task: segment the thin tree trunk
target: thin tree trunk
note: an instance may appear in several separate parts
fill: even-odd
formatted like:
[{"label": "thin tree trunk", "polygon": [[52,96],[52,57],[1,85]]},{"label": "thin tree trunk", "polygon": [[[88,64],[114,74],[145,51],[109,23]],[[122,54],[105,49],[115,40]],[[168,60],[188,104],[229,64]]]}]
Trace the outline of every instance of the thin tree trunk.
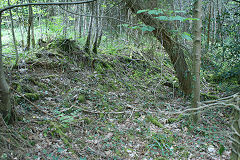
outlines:
[{"label": "thin tree trunk", "polygon": [[[195,20],[193,23],[193,37],[194,35],[193,42],[193,77],[194,75],[193,82],[193,99],[192,106],[193,108],[197,108],[199,107],[200,97],[200,72],[201,54],[201,39],[202,21],[202,11],[201,6],[202,0],[196,0],[194,4],[194,8],[193,17],[198,19],[200,20]],[[200,119],[200,114],[198,113],[193,113],[193,122],[196,124]]]},{"label": "thin tree trunk", "polygon": [[[21,36],[21,46],[23,50],[25,45],[24,42],[24,37],[23,33],[24,29],[24,22],[23,18],[20,17],[18,13],[18,9],[17,8],[17,13],[19,21],[21,22],[19,28]],[[22,22],[22,26],[21,24]]]},{"label": "thin tree trunk", "polygon": [[101,27],[100,32],[99,39],[98,37],[97,47],[100,47],[103,33],[103,27]]},{"label": "thin tree trunk", "polygon": [[5,121],[10,123],[12,119],[13,115],[12,114],[10,99],[10,88],[7,82],[6,81],[5,75],[3,69],[2,49],[2,40],[1,33],[2,17],[2,13],[0,13],[0,113]]},{"label": "thin tree trunk", "polygon": [[[33,15],[32,10],[32,6],[29,6],[29,15],[28,24],[27,39],[27,43],[26,50],[28,51],[30,49],[31,35],[31,28],[33,24],[32,25],[33,20],[32,13]],[[31,0],[29,0],[29,3],[31,3]]]},{"label": "thin tree trunk", "polygon": [[82,16],[79,17],[79,21],[78,24],[79,22],[78,26],[79,38],[83,37],[82,36],[82,31],[83,25],[82,27],[83,22],[82,18],[83,20]]},{"label": "thin tree trunk", "polygon": [[211,22],[212,8],[212,2],[210,2],[209,11],[208,23],[208,27],[206,28],[208,28],[207,35],[207,42],[206,46],[207,44],[206,48],[206,52],[207,52],[209,47],[210,41],[210,32],[211,28],[210,25],[211,27]]},{"label": "thin tree trunk", "polygon": [[[79,21],[79,19],[77,15],[74,15],[74,32],[73,30],[74,34],[74,40],[78,39],[77,38],[78,33],[77,35],[77,33]],[[75,11],[77,14],[78,9],[79,11],[79,6],[77,6]]]},{"label": "thin tree trunk", "polygon": [[96,21],[95,19],[96,24],[95,28],[96,26],[96,31],[94,32],[96,32],[93,46],[93,53],[97,54],[98,43],[99,33],[99,19],[98,18],[99,14],[98,16],[99,11],[99,7],[97,3],[96,4],[96,14],[95,12],[96,19],[95,17]]},{"label": "thin tree trunk", "polygon": [[[17,48],[16,39],[15,35],[14,26],[12,14],[12,12],[13,11],[9,10],[11,22],[11,28],[13,40],[15,52],[16,53],[16,57],[15,66],[17,66],[19,60],[19,56]],[[8,4],[10,7],[10,0],[8,0]]]},{"label": "thin tree trunk", "polygon": [[[232,138],[232,145],[231,160],[240,160],[240,111],[236,109],[234,109],[234,113],[233,120],[234,120],[232,125],[233,133],[234,133],[231,138]],[[236,106],[240,106],[240,102],[239,99],[235,98],[237,99]]]},{"label": "thin tree trunk", "polygon": [[[79,35],[78,33],[79,37],[80,39],[82,36],[82,29],[84,28],[83,24],[84,20],[82,16],[79,16],[78,25],[78,31]],[[81,8],[83,8],[78,6],[79,7],[78,11],[80,11],[77,13],[81,14],[82,10]],[[84,7],[84,6],[83,5],[83,7]]]},{"label": "thin tree trunk", "polygon": [[[84,49],[86,53],[90,53],[90,46],[92,31],[93,19],[93,15],[92,17],[91,15],[89,26],[88,35],[85,45],[85,49]],[[93,10],[93,5],[92,7],[92,16],[94,11]]]},{"label": "thin tree trunk", "polygon": [[[63,24],[61,25],[65,26],[63,28],[63,32],[64,38],[67,38],[67,34],[68,24],[68,17],[67,12],[63,12],[65,13],[62,13],[63,19]],[[68,10],[68,6],[65,6],[65,9]]]},{"label": "thin tree trunk", "polygon": [[[174,41],[171,37],[170,31],[166,29],[166,26],[164,29],[164,24],[160,21],[159,21],[150,15],[146,13],[140,13],[142,14],[137,14],[137,18],[138,18],[147,25],[154,27],[155,29],[153,32],[154,35],[162,44],[170,58],[171,62],[173,65],[177,75],[177,77],[180,83],[181,88],[185,95],[190,95],[192,92],[192,82],[191,73],[185,60],[184,50],[182,46],[178,42]],[[138,10],[142,10],[142,8],[144,7],[140,6],[145,4],[140,3],[136,0],[124,0],[126,3],[127,7],[129,7],[132,11],[132,12],[136,14]]]},{"label": "thin tree trunk", "polygon": [[36,44],[35,41],[34,28],[34,21],[33,17],[34,19],[33,12],[32,8],[31,6],[30,11],[32,21],[31,28],[31,33],[32,39],[31,37],[32,48],[35,48]]},{"label": "thin tree trunk", "polygon": [[[83,26],[84,24],[83,28],[83,32],[81,33],[83,33],[83,37],[87,36],[85,35],[87,31],[87,17],[83,16]],[[83,13],[86,13],[87,11],[87,6],[85,3],[83,6],[84,10],[83,8]]]}]

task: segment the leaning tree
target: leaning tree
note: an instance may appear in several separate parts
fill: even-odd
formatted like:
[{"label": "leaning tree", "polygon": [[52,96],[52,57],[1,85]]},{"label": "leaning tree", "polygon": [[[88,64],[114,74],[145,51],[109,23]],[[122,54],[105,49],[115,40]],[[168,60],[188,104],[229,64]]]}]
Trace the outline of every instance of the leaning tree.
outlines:
[{"label": "leaning tree", "polygon": [[[173,34],[169,28],[168,24],[158,20],[152,15],[146,12],[143,12],[139,13],[138,11],[146,9],[146,7],[149,2],[141,1],[141,3],[137,0],[124,0],[124,3],[125,1],[127,7],[130,8],[133,13],[136,14],[137,18],[147,25],[152,27],[155,28],[152,32],[153,32],[154,36],[161,42],[171,61],[176,72],[176,75],[180,83],[180,86],[182,90],[186,95],[190,95],[192,92],[192,79],[191,72],[187,64],[185,55],[184,54],[186,50],[185,49],[181,44],[171,37],[173,37]],[[154,8],[157,6],[151,6],[150,7]]]}]

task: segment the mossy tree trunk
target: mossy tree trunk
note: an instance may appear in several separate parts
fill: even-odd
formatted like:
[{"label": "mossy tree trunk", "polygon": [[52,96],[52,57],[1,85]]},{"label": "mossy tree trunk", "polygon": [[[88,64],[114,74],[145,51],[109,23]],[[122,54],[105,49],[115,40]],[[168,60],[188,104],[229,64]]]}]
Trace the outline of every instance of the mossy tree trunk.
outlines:
[{"label": "mossy tree trunk", "polygon": [[[170,58],[171,62],[173,65],[176,72],[177,77],[180,83],[181,88],[185,95],[190,95],[192,92],[192,82],[191,73],[185,59],[184,50],[183,46],[171,38],[172,34],[171,34],[169,29],[165,26],[166,24],[158,20],[151,15],[147,13],[143,13],[137,14],[137,11],[144,9],[145,3],[141,3],[140,4],[138,0],[124,0],[126,4],[127,7],[131,9],[132,12],[136,14],[137,18],[147,25],[150,26],[154,27],[155,29],[153,32],[154,36],[161,42],[167,53]],[[147,6],[147,1],[146,4]]]},{"label": "mossy tree trunk", "polygon": [[[12,116],[11,113],[12,113],[11,110],[10,95],[10,88],[6,80],[3,68],[2,53],[2,39],[0,38],[0,113],[5,121],[8,122],[10,122]],[[1,34],[2,17],[2,13],[0,13],[0,35],[1,37],[2,32]]]},{"label": "mossy tree trunk", "polygon": [[[200,97],[200,74],[201,56],[201,38],[202,22],[201,17],[202,19],[202,10],[201,8],[202,4],[202,0],[196,0],[194,3],[194,9],[193,13],[194,13],[193,17],[198,19],[199,20],[194,20],[193,25],[193,37],[194,35],[193,42],[193,99],[192,106],[193,108],[197,108],[199,107]],[[198,113],[193,113],[193,121],[195,124],[199,121],[200,117],[200,114]]]}]

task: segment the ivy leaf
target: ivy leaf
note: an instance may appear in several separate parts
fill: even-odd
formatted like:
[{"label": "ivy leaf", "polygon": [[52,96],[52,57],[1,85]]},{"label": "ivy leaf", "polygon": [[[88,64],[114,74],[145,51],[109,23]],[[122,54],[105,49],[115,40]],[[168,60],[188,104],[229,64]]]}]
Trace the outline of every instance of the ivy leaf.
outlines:
[{"label": "ivy leaf", "polygon": [[129,28],[135,29],[139,29],[139,26],[134,26],[132,27]]},{"label": "ivy leaf", "polygon": [[137,13],[138,14],[149,11],[147,10],[138,10]]},{"label": "ivy leaf", "polygon": [[58,148],[57,151],[59,153],[63,152],[65,150],[62,148]]},{"label": "ivy leaf", "polygon": [[160,17],[155,17],[155,18],[160,20],[163,21],[168,21],[169,19],[169,17],[165,16],[158,16]]},{"label": "ivy leaf", "polygon": [[173,11],[176,13],[186,13],[186,11]]},{"label": "ivy leaf", "polygon": [[186,18],[185,17],[177,16],[172,16],[168,18],[170,19],[168,20],[172,21],[176,21],[176,20],[180,21],[184,21]]},{"label": "ivy leaf", "polygon": [[160,10],[152,10],[148,11],[148,14],[154,15],[163,14],[163,11],[159,9]]},{"label": "ivy leaf", "polygon": [[68,19],[69,17],[69,21],[73,21],[75,19],[73,17],[69,16]]},{"label": "ivy leaf", "polygon": [[123,27],[129,27],[129,24],[122,24]]},{"label": "ivy leaf", "polygon": [[191,36],[192,35],[186,32],[183,32],[181,35],[182,38],[190,41],[192,40]]},{"label": "ivy leaf", "polygon": [[151,31],[155,30],[155,28],[150,26],[142,26],[140,29],[143,31],[148,31],[153,32]]},{"label": "ivy leaf", "polygon": [[219,155],[222,155],[225,150],[225,148],[221,143],[219,151]]},{"label": "ivy leaf", "polygon": [[182,21],[193,20],[200,20],[197,18],[186,18]]}]

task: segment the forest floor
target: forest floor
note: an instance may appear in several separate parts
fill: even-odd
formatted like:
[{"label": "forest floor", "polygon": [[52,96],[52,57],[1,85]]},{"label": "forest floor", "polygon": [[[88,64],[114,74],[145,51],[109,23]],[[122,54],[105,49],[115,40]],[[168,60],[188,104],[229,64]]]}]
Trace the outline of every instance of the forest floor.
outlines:
[{"label": "forest floor", "polygon": [[[230,155],[230,142],[227,138],[230,134],[230,110],[226,108],[211,109],[201,113],[201,123],[195,127],[190,123],[189,114],[178,112],[190,107],[189,101],[183,98],[177,86],[166,85],[171,79],[173,84],[176,78],[172,76],[174,71],[164,63],[155,62],[163,65],[157,68],[153,61],[145,63],[146,59],[120,56],[105,55],[88,65],[76,65],[77,60],[73,61],[63,56],[43,56],[37,59],[30,59],[20,64],[19,68],[8,72],[8,79],[12,87],[13,101],[16,112],[19,116],[17,122],[11,126],[2,126],[1,134],[5,134],[6,141],[0,148],[3,153],[0,159],[8,158],[13,159],[83,159],[142,159],[146,160],[161,159],[206,159],[210,160],[229,159]],[[205,83],[204,91],[213,89]],[[220,158],[219,150],[224,152]]]}]

